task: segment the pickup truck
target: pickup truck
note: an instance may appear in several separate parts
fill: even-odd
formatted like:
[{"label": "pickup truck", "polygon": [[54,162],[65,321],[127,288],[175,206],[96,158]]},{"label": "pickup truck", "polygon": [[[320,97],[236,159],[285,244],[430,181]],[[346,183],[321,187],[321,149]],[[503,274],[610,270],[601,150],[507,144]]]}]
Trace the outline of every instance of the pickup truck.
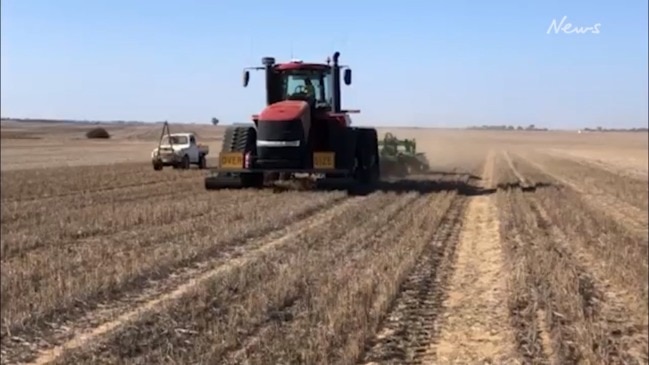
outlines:
[{"label": "pickup truck", "polygon": [[159,146],[152,151],[151,155],[152,163],[154,170],[159,171],[165,166],[171,166],[177,169],[189,169],[192,164],[197,165],[199,169],[206,169],[206,156],[209,152],[209,146],[197,144],[196,137],[193,133],[175,133],[164,136],[161,140]]}]

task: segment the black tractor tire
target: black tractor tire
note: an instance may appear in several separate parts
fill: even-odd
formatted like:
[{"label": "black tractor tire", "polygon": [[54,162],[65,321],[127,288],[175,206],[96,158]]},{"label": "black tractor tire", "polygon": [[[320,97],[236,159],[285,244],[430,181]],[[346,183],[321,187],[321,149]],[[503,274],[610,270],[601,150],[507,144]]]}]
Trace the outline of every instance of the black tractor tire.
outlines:
[{"label": "black tractor tire", "polygon": [[358,131],[359,133],[357,141],[357,157],[360,167],[358,178],[361,183],[365,185],[371,185],[379,181],[380,175],[380,165],[378,149],[378,139],[376,130],[368,128],[360,128]]},{"label": "black tractor tire", "polygon": [[154,162],[152,163],[154,171],[159,171],[163,169],[163,167],[162,163],[158,162]]},{"label": "black tractor tire", "polygon": [[357,128],[356,157],[356,169],[354,173],[356,182],[350,192],[355,195],[368,193],[374,190],[378,185],[380,178],[380,165],[377,133],[375,129],[367,128]]},{"label": "black tractor tire", "polygon": [[[256,156],[256,150],[257,132],[254,127],[247,127],[240,126],[236,127],[228,127],[224,136],[221,152],[234,152],[251,153],[253,157]],[[240,180],[242,188],[261,188],[264,183],[264,173],[240,173]]]},{"label": "black tractor tire", "polygon": [[199,169],[205,169],[207,166],[206,161],[206,157],[205,155],[201,155],[200,154],[199,159],[197,164]]},{"label": "black tractor tire", "polygon": [[247,152],[249,151],[256,152],[256,137],[257,135],[255,127],[239,126],[232,126],[227,129],[224,135],[221,152]]}]

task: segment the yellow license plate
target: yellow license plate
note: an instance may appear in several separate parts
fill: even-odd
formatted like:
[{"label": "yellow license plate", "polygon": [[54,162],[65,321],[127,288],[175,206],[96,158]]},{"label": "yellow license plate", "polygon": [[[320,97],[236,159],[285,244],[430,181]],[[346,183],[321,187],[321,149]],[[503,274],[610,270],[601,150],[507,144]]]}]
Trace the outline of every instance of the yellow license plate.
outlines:
[{"label": "yellow license plate", "polygon": [[220,154],[219,159],[219,167],[224,168],[229,168],[236,169],[243,168],[244,157],[242,153],[234,152],[224,153]]},{"label": "yellow license plate", "polygon": [[335,169],[335,152],[315,152],[313,156],[313,164],[314,168],[319,169]]}]

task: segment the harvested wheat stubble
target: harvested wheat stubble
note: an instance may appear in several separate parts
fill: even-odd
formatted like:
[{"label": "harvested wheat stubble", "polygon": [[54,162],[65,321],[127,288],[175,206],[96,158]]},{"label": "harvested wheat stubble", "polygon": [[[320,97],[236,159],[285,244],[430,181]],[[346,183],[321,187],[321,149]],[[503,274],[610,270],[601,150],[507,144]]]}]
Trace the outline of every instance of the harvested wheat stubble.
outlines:
[{"label": "harvested wheat stubble", "polygon": [[563,189],[546,189],[534,195],[534,200],[545,219],[571,243],[571,249],[593,276],[601,298],[598,306],[601,331],[597,352],[600,357],[610,363],[619,363],[622,359],[631,363],[647,363],[647,351],[648,285],[646,278],[649,274],[647,267],[648,244],[646,234],[640,234],[619,221],[615,221],[607,214],[598,209],[593,209],[583,197],[571,188]]},{"label": "harvested wheat stubble", "polygon": [[220,193],[209,195],[204,192],[196,194],[188,194],[179,199],[177,195],[156,199],[144,199],[139,201],[102,204],[95,204],[79,209],[65,207],[57,207],[57,214],[34,215],[33,219],[26,219],[3,224],[2,229],[6,233],[3,237],[1,248],[1,256],[3,262],[15,256],[21,255],[38,248],[48,250],[74,244],[80,240],[107,236],[126,231],[132,232],[143,229],[153,232],[164,226],[198,218],[214,211],[216,205],[235,206],[256,196],[249,192],[238,192],[234,194]]},{"label": "harvested wheat stubble", "polygon": [[646,212],[649,207],[649,192],[647,181],[633,178],[614,173],[597,167],[585,165],[568,159],[552,157],[545,155],[538,156],[534,155],[534,160],[544,166],[551,172],[556,175],[563,177],[573,182],[577,182],[586,190],[595,193],[606,194],[616,198],[638,209]]},{"label": "harvested wheat stubble", "polygon": [[[326,222],[310,227],[305,231],[254,255],[239,265],[227,265],[216,274],[177,301],[161,307],[151,314],[146,314],[108,339],[100,348],[99,353],[93,354],[88,347],[80,354],[61,362],[99,361],[95,354],[107,362],[157,363],[173,361],[164,357],[169,355],[174,359],[183,363],[197,361],[196,356],[215,357],[236,345],[237,335],[245,336],[284,306],[287,301],[296,300],[302,289],[308,273],[326,268],[326,263],[334,264],[348,247],[333,247],[319,239],[324,236],[334,237],[348,233],[349,229],[367,210],[385,208],[387,216],[393,216],[413,198],[395,201],[393,194],[375,194],[361,204],[348,205],[345,210],[340,210]],[[196,331],[201,334],[190,345],[183,336]],[[373,222],[367,222],[365,226],[371,226]],[[170,332],[179,335],[169,337]],[[174,328],[182,329],[174,332]]]},{"label": "harvested wheat stubble", "polygon": [[147,185],[167,184],[171,181],[180,181],[190,179],[194,179],[201,174],[198,170],[192,171],[177,171],[173,173],[156,172],[151,169],[150,165],[138,164],[118,164],[107,166],[94,166],[34,169],[17,171],[3,171],[0,178],[2,187],[0,194],[2,202],[44,198],[71,196],[77,194],[104,191]]},{"label": "harvested wheat stubble", "polygon": [[594,167],[608,171],[614,174],[621,175],[638,180],[648,181],[647,160],[643,163],[637,159],[627,156],[622,155],[616,157],[614,151],[597,151],[597,154],[603,153],[606,157],[601,159],[585,151],[581,153],[576,151],[570,151],[550,149],[546,149],[542,153],[565,159],[569,159],[574,162],[585,166]]},{"label": "harvested wheat stubble", "polygon": [[[179,194],[188,194],[205,193],[200,175],[195,177],[179,180],[161,181],[160,184],[129,187],[69,195],[47,198],[40,198],[2,202],[1,208],[2,212],[0,220],[4,224],[10,224],[20,221],[28,220],[30,224],[36,224],[51,218],[53,210],[64,209],[68,210],[85,208],[90,206],[114,204],[125,204],[147,199],[162,199],[172,195],[180,200]],[[11,183],[19,184],[20,180]]]},{"label": "harvested wheat stubble", "polygon": [[[147,285],[146,280],[157,279],[167,276],[174,269],[227,252],[227,247],[236,247],[245,239],[269,232],[342,198],[343,193],[312,194],[308,193],[262,195],[255,199],[223,206],[214,205],[213,210],[198,218],[163,227],[155,231],[121,232],[111,236],[81,242],[61,248],[52,245],[43,250],[37,250],[2,265],[2,290],[3,302],[2,313],[3,329],[9,329],[14,333],[29,323],[52,316],[63,319],[66,313],[78,312],[78,301],[95,302],[121,296],[125,291],[137,289]],[[89,304],[82,307],[93,307]]]},{"label": "harvested wheat stubble", "polygon": [[292,319],[273,327],[260,339],[256,347],[239,353],[240,357],[231,359],[230,363],[240,363],[244,360],[258,364],[270,363],[277,359],[285,363],[313,363],[330,364],[353,363],[362,352],[365,342],[374,332],[391,299],[389,295],[391,286],[396,293],[397,282],[404,271],[411,269],[414,262],[420,256],[423,247],[427,244],[438,221],[435,217],[444,213],[456,193],[443,193],[428,198],[424,197],[395,219],[386,228],[360,238],[356,243],[354,252],[347,257],[342,264],[328,273],[322,272],[309,287],[308,301],[302,305],[294,307]]},{"label": "harvested wheat stubble", "polygon": [[[582,247],[589,239],[589,235],[582,233],[568,237],[562,229],[562,225],[553,225],[548,211],[563,211],[555,206],[547,211],[539,198],[539,194],[529,197],[531,206],[538,216],[540,222],[547,226],[554,240],[562,244],[561,249],[565,256],[570,256],[576,262],[574,266],[580,266],[582,274],[579,278],[579,290],[587,300],[584,304],[586,311],[586,317],[593,342],[593,351],[600,362],[608,364],[620,363],[627,364],[634,364],[647,363],[649,359],[647,354],[649,350],[647,346],[648,316],[646,294],[646,280],[644,284],[644,291],[638,290],[631,290],[631,294],[615,285],[607,284],[609,275],[605,275],[600,271],[601,261],[593,259]],[[644,260],[646,265],[646,254]]]},{"label": "harvested wheat stubble", "polygon": [[[631,231],[613,220],[599,209],[595,209],[584,201],[584,197],[568,187],[561,189],[549,187],[529,196],[529,203],[537,216],[537,220],[546,226],[552,233],[553,241],[563,244],[561,254],[573,257],[581,263],[574,266],[589,273],[579,277],[582,292],[589,286],[591,295],[596,297],[589,307],[589,324],[594,344],[595,357],[606,363],[619,363],[621,358],[629,363],[646,362],[647,352],[646,346],[647,318],[647,238],[638,236],[637,231]],[[519,165],[526,176],[533,176],[536,181],[554,181],[527,164]]]},{"label": "harvested wheat stubble", "polygon": [[535,197],[545,209],[551,223],[565,233],[574,243],[578,244],[595,257],[598,263],[606,272],[606,277],[624,287],[642,302],[646,303],[648,299],[647,293],[648,259],[649,251],[646,237],[640,238],[636,233],[625,228],[600,211],[590,209],[577,194],[569,190],[550,189],[538,193]]},{"label": "harvested wheat stubble", "polygon": [[526,239],[521,231],[522,227],[517,224],[516,217],[519,213],[515,199],[516,190],[497,191],[497,202],[501,227],[501,235],[505,256],[505,266],[508,273],[508,306],[511,325],[514,331],[519,359],[523,364],[550,364],[550,351],[549,328],[543,316],[539,315],[540,309],[538,300],[536,279],[531,271],[532,263],[532,258],[529,254],[533,242]]},{"label": "harvested wheat stubble", "polygon": [[[600,286],[595,280],[584,263],[577,261],[577,256],[573,254],[570,243],[562,241],[564,234],[554,234],[551,226],[544,216],[548,214],[533,201],[530,194],[524,194],[519,190],[510,191],[509,206],[502,206],[503,210],[511,209],[514,213],[509,216],[514,231],[519,235],[517,241],[522,244],[515,249],[522,251],[523,263],[528,267],[522,268],[531,278],[540,316],[537,314],[538,325],[545,333],[549,332],[549,345],[547,337],[543,344],[549,359],[562,363],[640,363],[640,359],[625,350],[615,340],[611,341],[603,334],[611,331],[607,329],[600,307],[604,299],[601,292],[596,289]],[[522,353],[524,360],[534,362],[535,355],[545,361],[541,354]],[[528,312],[527,323],[522,322],[530,328],[534,319]],[[514,317],[519,322],[521,317]],[[517,242],[510,242],[510,246]]]},{"label": "harvested wheat stubble", "polygon": [[[526,174],[535,174],[545,181],[549,181],[556,185],[564,185],[569,188],[582,195],[587,199],[586,202],[593,208],[604,212],[619,223],[628,227],[632,230],[636,231],[638,235],[647,236],[648,220],[648,212],[639,208],[620,199],[608,192],[603,191],[600,187],[594,184],[585,184],[578,181],[576,177],[573,179],[558,175],[550,171],[549,168],[534,161],[527,157],[520,156],[523,160],[527,170]],[[628,192],[629,196],[637,193],[643,196],[640,192],[633,190],[636,192]],[[647,199],[644,198],[645,204]],[[644,196],[647,195],[645,191]]]},{"label": "harvested wheat stubble", "polygon": [[138,294],[124,300],[109,302],[110,305],[88,313],[82,318],[68,325],[73,328],[67,330],[70,336],[56,336],[46,339],[51,343],[56,343],[61,345],[50,349],[43,349],[34,364],[50,363],[56,359],[66,350],[84,348],[118,328],[163,305],[186,295],[199,286],[222,273],[247,263],[265,252],[285,244],[299,235],[317,226],[325,224],[353,205],[361,204],[367,197],[349,199],[343,199],[342,204],[335,204],[335,201],[311,215],[306,214],[292,223],[267,234],[245,240],[244,244],[227,248],[217,257],[207,257],[208,261],[199,262],[193,267],[185,267]]}]

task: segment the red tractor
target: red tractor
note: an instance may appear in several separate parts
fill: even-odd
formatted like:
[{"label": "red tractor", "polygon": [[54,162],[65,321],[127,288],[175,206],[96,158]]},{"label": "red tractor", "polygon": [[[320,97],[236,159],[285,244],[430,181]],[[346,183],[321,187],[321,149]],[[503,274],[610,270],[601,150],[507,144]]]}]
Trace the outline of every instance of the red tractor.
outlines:
[{"label": "red tractor", "polygon": [[263,66],[244,69],[243,82],[245,88],[250,79],[249,69],[265,70],[266,106],[260,114],[251,116],[255,124],[248,126],[235,125],[227,127],[219,159],[219,167],[211,172],[205,179],[205,189],[260,187],[282,181],[305,177],[319,185],[346,188],[371,188],[380,178],[379,163],[378,136],[374,128],[351,127],[350,111],[341,109],[341,70],[344,70],[343,80],[347,86],[351,84],[351,69],[338,64],[339,51],[324,63],[307,63],[297,60],[285,63],[276,63],[273,57],[262,58]]}]

